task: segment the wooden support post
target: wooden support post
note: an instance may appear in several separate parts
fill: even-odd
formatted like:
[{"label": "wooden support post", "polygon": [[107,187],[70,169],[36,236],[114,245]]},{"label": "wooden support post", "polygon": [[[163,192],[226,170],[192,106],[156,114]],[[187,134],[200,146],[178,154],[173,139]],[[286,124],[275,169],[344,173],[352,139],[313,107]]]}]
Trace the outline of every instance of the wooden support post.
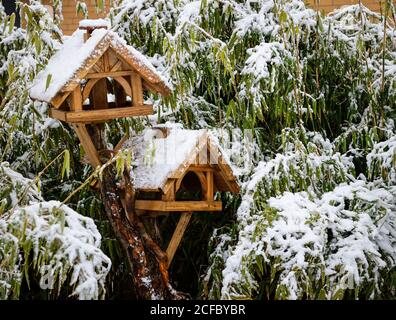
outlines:
[{"label": "wooden support post", "polygon": [[107,94],[107,80],[108,79],[104,78],[98,81],[93,87],[91,91],[91,103],[93,107],[93,109],[107,109],[108,107]]},{"label": "wooden support post", "polygon": [[116,154],[122,147],[125,142],[129,137],[129,135],[127,134],[125,134],[116,145],[113,150],[113,153]]},{"label": "wooden support post", "polygon": [[90,94],[92,89],[95,85],[100,79],[90,79],[86,84],[83,90],[82,98],[83,102],[84,103],[87,98],[88,98]]},{"label": "wooden support post", "polygon": [[88,39],[89,39],[90,35],[87,30],[86,30],[83,36],[84,40],[85,43]]},{"label": "wooden support post", "polygon": [[72,98],[71,111],[82,111],[82,103],[83,105],[81,90],[80,85],[79,85],[73,90],[72,94]]},{"label": "wooden support post", "polygon": [[77,134],[86,154],[87,154],[90,163],[93,167],[94,169],[98,166],[102,166],[99,155],[94,145],[85,125],[83,124],[75,124],[73,126]]},{"label": "wooden support post", "polygon": [[58,109],[70,94],[70,92],[68,92],[64,93],[60,92],[51,100],[51,104],[53,107],[54,108]]},{"label": "wooden support post", "polygon": [[139,74],[135,73],[134,72],[131,76],[132,97],[133,106],[138,105],[142,105],[143,103],[143,93],[142,80]]},{"label": "wooden support post", "polygon": [[119,82],[114,82],[114,90],[116,107],[119,108],[124,107],[127,105],[127,101],[125,91],[118,83]]},{"label": "wooden support post", "polygon": [[163,191],[164,191],[164,194],[162,196],[162,200],[167,201],[171,201],[175,200],[175,181],[173,180],[171,180],[166,183],[166,184]]},{"label": "wooden support post", "polygon": [[167,248],[166,252],[168,259],[168,267],[169,267],[172,261],[178,247],[181,241],[185,231],[192,216],[192,212],[182,212],[178,223],[170,241]]},{"label": "wooden support post", "polygon": [[214,197],[214,186],[213,171],[207,171],[206,174],[207,187],[206,192],[206,200],[209,201],[213,201]]},{"label": "wooden support post", "polygon": [[104,72],[108,72],[110,69],[110,64],[108,51],[106,51],[103,55],[103,66]]}]

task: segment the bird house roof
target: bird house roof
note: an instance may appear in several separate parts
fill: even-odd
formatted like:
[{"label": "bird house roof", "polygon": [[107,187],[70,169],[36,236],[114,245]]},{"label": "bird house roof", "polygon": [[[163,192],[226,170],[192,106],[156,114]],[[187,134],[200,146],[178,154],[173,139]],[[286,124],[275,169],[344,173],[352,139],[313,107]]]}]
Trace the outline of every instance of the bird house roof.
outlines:
[{"label": "bird house roof", "polygon": [[[100,20],[87,23],[84,21],[80,24],[80,28],[75,31],[72,36],[67,37],[65,41],[54,55],[48,62],[47,66],[38,75],[30,91],[30,98],[50,103],[58,93],[72,91],[84,78],[95,64],[107,50],[112,49],[117,55],[121,59],[140,75],[145,83],[147,83],[151,90],[155,91],[163,95],[169,94],[171,90],[169,85],[166,80],[156,69],[144,55],[131,46],[115,32],[106,29],[108,25],[103,25],[105,21]],[[90,37],[85,40],[85,34],[90,31]]]},{"label": "bird house roof", "polygon": [[134,179],[134,185],[136,189],[146,191],[164,191],[164,188],[169,179],[178,179],[184,176],[184,175],[192,165],[204,164],[213,168],[214,172],[214,181],[218,190],[223,191],[239,192],[239,186],[228,159],[220,147],[211,136],[207,130],[186,130],[179,127],[159,127],[161,128],[146,129],[140,134],[135,136],[124,142],[122,149],[128,148],[132,150],[133,154],[133,166],[131,173]]}]

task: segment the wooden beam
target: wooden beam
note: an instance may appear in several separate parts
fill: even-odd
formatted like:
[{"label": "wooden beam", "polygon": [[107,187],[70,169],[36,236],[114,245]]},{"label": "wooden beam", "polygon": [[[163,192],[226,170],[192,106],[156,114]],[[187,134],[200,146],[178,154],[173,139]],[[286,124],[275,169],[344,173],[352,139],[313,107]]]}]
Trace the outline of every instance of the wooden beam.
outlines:
[{"label": "wooden beam", "polygon": [[149,115],[153,114],[153,107],[150,105],[143,105],[141,106],[128,107],[118,108],[113,108],[97,110],[85,110],[77,112],[70,112],[58,110],[51,109],[51,117],[55,118],[59,120],[71,123],[88,123],[97,122],[120,118]]},{"label": "wooden beam", "polygon": [[85,86],[83,90],[82,98],[83,102],[89,97],[91,91],[94,86],[100,79],[98,78],[96,79],[92,79],[88,80],[88,81]]},{"label": "wooden beam", "polygon": [[89,73],[86,76],[87,79],[96,78],[102,78],[111,77],[111,78],[124,76],[128,76],[133,74],[135,72],[131,71],[110,71],[108,72]]},{"label": "wooden beam", "polygon": [[[113,81],[113,86],[114,90],[115,100],[116,107],[125,107],[127,104],[127,98],[126,100],[127,95],[124,88],[119,82],[115,81]],[[127,83],[127,87],[131,90],[129,83],[124,77],[116,77],[118,78],[114,78],[114,80],[119,79],[125,79],[123,80]]]},{"label": "wooden beam", "polygon": [[104,71],[106,72],[110,71],[110,64],[108,50],[103,54],[103,63]]},{"label": "wooden beam", "polygon": [[122,146],[129,137],[129,135],[127,134],[125,134],[116,145],[113,150],[114,154],[118,152],[121,148]]},{"label": "wooden beam", "polygon": [[[184,176],[182,176],[182,177],[176,180],[175,185],[175,192],[178,192],[181,186],[181,184],[184,178]],[[186,173],[187,175],[187,172]]]},{"label": "wooden beam", "polygon": [[67,93],[59,93],[50,101],[51,105],[55,108],[59,108],[66,99],[69,96],[70,92],[65,92]]},{"label": "wooden beam", "polygon": [[164,190],[164,194],[162,196],[162,200],[169,201],[174,201],[175,199],[175,181],[170,179],[169,184],[166,185],[166,193]]},{"label": "wooden beam", "polygon": [[[215,156],[217,161],[218,172],[226,184],[229,190],[230,191],[234,193],[239,193],[240,191],[240,186],[239,186],[236,178],[233,173],[232,169],[229,165],[224,159],[218,147],[213,145],[212,141],[210,140],[209,139],[208,148],[209,156],[211,157]],[[211,163],[212,162],[212,158],[210,158]]]},{"label": "wooden beam", "polygon": [[82,111],[82,103],[83,105],[81,90],[80,85],[78,85],[74,90],[72,93],[72,99],[71,108],[69,108],[73,111]]},{"label": "wooden beam", "polygon": [[93,73],[100,73],[104,71],[102,67],[102,63],[98,61],[97,63],[92,66],[93,72],[89,72],[88,74]]},{"label": "wooden beam", "polygon": [[91,106],[95,109],[107,109],[108,107],[107,92],[108,94],[107,87],[107,79],[100,79],[93,87],[91,92],[90,97]]},{"label": "wooden beam", "polygon": [[[169,190],[172,189],[174,190],[172,193],[174,194],[175,193],[175,180],[173,179],[168,179],[168,180],[165,185],[162,189],[162,190],[164,194],[168,194],[172,191]],[[168,199],[171,200],[173,199]]]},{"label": "wooden beam", "polygon": [[209,171],[213,172],[214,170],[214,168],[212,166],[208,165],[199,165],[191,164],[189,168],[190,171],[205,172],[209,172]]},{"label": "wooden beam", "polygon": [[130,85],[127,80],[123,77],[114,77],[113,79],[118,83],[121,85],[124,90],[126,94],[132,97],[132,90]]},{"label": "wooden beam", "polygon": [[122,61],[118,60],[114,65],[113,67],[112,65],[111,72],[119,71],[121,69],[122,65]]},{"label": "wooden beam", "polygon": [[93,167],[94,168],[95,168],[102,165],[99,155],[93,143],[85,125],[81,124],[77,124],[73,125],[73,127],[76,132],[82,146],[83,146],[84,150],[87,155],[90,162]]},{"label": "wooden beam", "polygon": [[[206,176],[204,172],[194,172],[194,173],[198,178],[200,182],[201,186],[201,188],[203,196],[206,196],[207,192],[207,181]],[[204,199],[207,200],[209,199]],[[191,172],[190,170],[189,172]]]},{"label": "wooden beam", "polygon": [[49,117],[66,122],[66,116],[67,112],[57,109],[54,108],[50,108],[49,111]]},{"label": "wooden beam", "polygon": [[207,186],[206,193],[206,197],[205,197],[207,201],[213,201],[214,197],[214,182],[213,171],[210,171],[206,172],[206,178]]},{"label": "wooden beam", "polygon": [[171,263],[176,252],[179,246],[185,231],[192,216],[192,212],[182,212],[177,225],[170,241],[167,248],[166,252],[168,259],[168,268]]},{"label": "wooden beam", "polygon": [[131,78],[132,98],[132,104],[135,105],[139,105],[143,104],[143,94],[142,79],[140,75],[136,73],[132,73]]},{"label": "wooden beam", "polygon": [[157,93],[161,93],[162,95],[162,89],[158,86],[156,84],[150,83],[146,81],[143,81],[143,87],[152,92]]},{"label": "wooden beam", "polygon": [[[111,71],[116,71],[120,69],[122,65],[122,62],[118,59],[116,54],[113,49],[109,48],[107,52],[108,52],[109,58],[109,60]],[[120,61],[120,68],[115,68],[115,67]]]},{"label": "wooden beam", "polygon": [[155,211],[168,211],[172,212],[193,211],[222,211],[222,201],[173,201],[151,200],[136,200],[135,205],[136,209],[142,210]]}]

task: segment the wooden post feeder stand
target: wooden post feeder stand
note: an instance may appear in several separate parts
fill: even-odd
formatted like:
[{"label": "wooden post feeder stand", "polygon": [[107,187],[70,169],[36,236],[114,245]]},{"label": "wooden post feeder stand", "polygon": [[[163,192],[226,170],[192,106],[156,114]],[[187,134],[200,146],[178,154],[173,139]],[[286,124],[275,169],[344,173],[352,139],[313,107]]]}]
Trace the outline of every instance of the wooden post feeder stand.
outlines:
[{"label": "wooden post feeder stand", "polygon": [[[77,134],[91,165],[95,167],[102,165],[97,147],[93,142],[89,126],[98,124],[118,118],[149,115],[153,113],[153,106],[144,103],[143,92],[147,90],[166,96],[172,91],[147,58],[130,46],[114,32],[109,30],[108,22],[100,20],[83,20],[73,35],[67,38],[56,54],[50,59],[46,68],[38,74],[30,93],[32,99],[46,102],[50,105],[49,116],[72,125]],[[142,217],[155,217],[181,212],[180,218],[166,251],[169,265],[180,243],[193,212],[209,212],[222,210],[222,203],[213,199],[216,191],[240,192],[237,180],[219,148],[212,140],[205,130],[185,130],[173,127],[159,127],[144,130],[142,134],[120,142],[118,146],[132,149],[136,165],[133,169],[134,185],[138,195],[135,205],[136,213]],[[152,159],[148,160],[149,150],[155,145]]]}]

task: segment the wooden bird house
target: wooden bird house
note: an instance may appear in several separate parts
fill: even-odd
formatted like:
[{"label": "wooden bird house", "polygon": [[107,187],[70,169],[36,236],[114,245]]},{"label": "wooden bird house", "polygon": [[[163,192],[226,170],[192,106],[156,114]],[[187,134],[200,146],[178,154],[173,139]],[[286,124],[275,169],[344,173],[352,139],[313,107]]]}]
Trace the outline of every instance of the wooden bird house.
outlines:
[{"label": "wooden bird house", "polygon": [[168,246],[167,253],[169,262],[171,261],[181,240],[193,212],[207,212],[222,211],[222,202],[214,199],[215,192],[219,191],[239,193],[239,186],[236,178],[229,164],[218,145],[206,130],[186,130],[175,127],[160,126],[156,128],[144,130],[141,134],[131,138],[123,144],[123,148],[130,148],[133,152],[133,160],[134,166],[131,173],[134,178],[134,185],[138,193],[135,205],[138,215],[154,217],[180,212],[181,214],[178,224]]},{"label": "wooden bird house", "polygon": [[38,76],[30,92],[30,98],[50,103],[50,117],[70,123],[91,123],[132,116],[148,115],[153,113],[153,107],[144,103],[143,93],[145,89],[164,95],[168,95],[170,90],[165,81],[148,60],[140,53],[129,45],[113,31],[108,30],[108,23],[104,20],[83,20],[78,30],[64,42],[57,52],[49,61],[47,66]]},{"label": "wooden bird house", "polygon": [[214,192],[219,191],[227,191],[235,193],[239,193],[239,186],[231,168],[218,147],[206,130],[187,130],[170,126],[162,126],[145,130],[140,134],[129,139],[123,144],[123,148],[130,148],[133,152],[133,161],[135,165],[133,171],[135,188],[140,192],[135,206],[142,214],[146,214],[177,211],[222,211],[221,201],[214,201]]},{"label": "wooden bird house", "polygon": [[46,102],[50,105],[49,113],[50,117],[69,123],[73,126],[77,133],[91,164],[95,167],[102,164],[85,125],[103,122],[118,118],[149,115],[153,113],[153,106],[144,103],[144,89],[167,96],[171,91],[167,83],[145,56],[129,45],[113,31],[108,30],[109,26],[107,21],[99,19],[97,20],[84,20],[80,22],[80,27],[71,36],[66,39],[57,52],[49,61],[45,69],[39,73],[30,91],[31,99]]}]

